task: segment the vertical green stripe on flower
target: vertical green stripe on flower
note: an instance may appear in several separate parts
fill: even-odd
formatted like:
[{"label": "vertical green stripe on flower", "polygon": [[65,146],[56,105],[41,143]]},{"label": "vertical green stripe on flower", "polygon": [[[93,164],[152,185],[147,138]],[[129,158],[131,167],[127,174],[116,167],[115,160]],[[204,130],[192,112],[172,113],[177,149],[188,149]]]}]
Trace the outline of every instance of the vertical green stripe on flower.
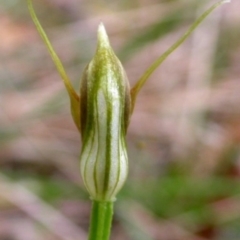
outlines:
[{"label": "vertical green stripe on flower", "polygon": [[81,173],[85,184],[91,196],[94,200],[105,201],[113,201],[117,193],[120,189],[125,181],[127,174],[128,166],[128,162],[126,149],[125,136],[129,118],[130,100],[130,95],[128,83],[124,70],[120,62],[115,55],[109,43],[108,38],[103,25],[99,25],[98,40],[98,44],[96,53],[93,59],[85,70],[81,84],[81,102],[80,106],[81,116],[81,130],[83,143],[80,161]]}]

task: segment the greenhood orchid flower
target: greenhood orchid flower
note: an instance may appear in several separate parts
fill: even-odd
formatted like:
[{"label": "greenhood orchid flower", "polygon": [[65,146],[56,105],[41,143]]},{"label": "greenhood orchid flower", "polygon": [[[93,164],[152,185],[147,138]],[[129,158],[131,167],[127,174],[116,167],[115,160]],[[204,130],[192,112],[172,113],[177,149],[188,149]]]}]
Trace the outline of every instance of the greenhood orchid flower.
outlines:
[{"label": "greenhood orchid flower", "polygon": [[81,116],[80,120],[82,140],[83,144],[80,160],[80,164],[81,174],[87,189],[92,199],[100,201],[113,201],[117,193],[121,188],[127,176],[128,168],[128,162],[125,137],[129,121],[131,104],[130,101],[130,94],[129,85],[125,71],[122,65],[111,48],[104,26],[100,23],[98,31],[98,40],[97,49],[94,57],[85,70],[82,78],[80,92],[80,108]]},{"label": "greenhood orchid flower", "polygon": [[85,185],[92,199],[96,201],[105,202],[112,202],[123,185],[126,179],[128,171],[128,161],[125,136],[126,135],[130,117],[133,111],[137,96],[139,92],[150,76],[159,66],[178,46],[182,44],[206,17],[216,8],[222,4],[229,1],[225,0],[217,3],[212,6],[196,20],[186,33],[149,67],[143,75],[130,90],[126,74],[122,65],[112,49],[109,42],[108,37],[103,24],[100,24],[98,31],[98,38],[97,49],[95,55],[84,71],[81,83],[80,94],[75,91],[68,77],[60,60],[54,50],[44,31],[39,22],[33,9],[31,0],[27,0],[30,13],[39,33],[44,41],[47,47],[59,73],[64,83],[70,99],[72,116],[75,124],[81,135],[82,141],[82,148],[80,160],[80,164],[81,174]]},{"label": "greenhood orchid flower", "polygon": [[53,48],[38,20],[33,8],[31,0],[27,0],[30,13],[39,33],[44,41],[60,75],[64,83],[70,99],[72,117],[77,128],[81,135],[82,143],[82,148],[80,158],[80,169],[83,181],[92,200],[92,210],[90,227],[88,240],[109,240],[113,211],[113,203],[117,194],[122,187],[127,177],[128,171],[128,160],[125,137],[127,132],[130,117],[133,112],[137,96],[139,92],[151,75],[159,66],[178,46],[182,44],[206,17],[215,9],[222,4],[231,1],[227,0],[221,1],[213,5],[196,20],[184,35],[157,59],[145,72],[132,88],[130,89],[126,74],[122,65],[112,49],[109,42],[108,37],[103,24],[99,24],[98,33],[97,49],[93,58],[84,70],[80,86],[80,95],[75,91],[67,75],[61,62]]}]

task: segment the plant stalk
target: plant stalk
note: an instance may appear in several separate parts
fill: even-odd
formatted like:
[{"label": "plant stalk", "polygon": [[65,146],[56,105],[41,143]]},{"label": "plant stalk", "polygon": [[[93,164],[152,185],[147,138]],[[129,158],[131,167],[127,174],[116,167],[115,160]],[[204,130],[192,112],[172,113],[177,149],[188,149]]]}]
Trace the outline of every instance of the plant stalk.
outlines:
[{"label": "plant stalk", "polygon": [[109,240],[111,229],[112,220],[113,214],[113,202],[103,202],[93,201],[92,204],[91,220],[88,240]]}]

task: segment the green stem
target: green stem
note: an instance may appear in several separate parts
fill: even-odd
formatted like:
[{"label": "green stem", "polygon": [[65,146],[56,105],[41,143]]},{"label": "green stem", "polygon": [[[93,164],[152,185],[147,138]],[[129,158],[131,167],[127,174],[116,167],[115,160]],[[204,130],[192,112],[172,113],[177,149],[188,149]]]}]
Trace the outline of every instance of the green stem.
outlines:
[{"label": "green stem", "polygon": [[103,202],[93,201],[92,204],[92,208],[91,219],[89,235],[88,240],[108,240],[110,235],[111,226],[113,213],[113,202]]}]

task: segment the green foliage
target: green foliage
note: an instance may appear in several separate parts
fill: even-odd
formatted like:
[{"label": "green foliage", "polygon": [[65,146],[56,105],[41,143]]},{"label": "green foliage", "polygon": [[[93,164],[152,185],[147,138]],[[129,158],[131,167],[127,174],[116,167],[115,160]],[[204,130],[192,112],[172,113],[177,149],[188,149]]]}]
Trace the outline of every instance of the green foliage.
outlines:
[{"label": "green foliage", "polygon": [[9,170],[4,172],[11,180],[12,182],[21,183],[21,182],[28,187],[43,200],[54,205],[61,200],[67,200],[71,199],[76,200],[84,200],[82,199],[88,200],[88,195],[86,191],[75,184],[59,176],[45,175],[41,174],[33,173],[33,171],[25,171],[23,168],[22,170],[16,171]]},{"label": "green foliage", "polygon": [[220,75],[228,70],[231,65],[233,56],[235,51],[235,50],[239,48],[239,45],[240,31],[238,26],[231,26],[231,27],[223,29],[223,30],[220,34],[219,38],[215,57],[214,61],[215,79],[218,80],[218,76],[222,76]]}]

